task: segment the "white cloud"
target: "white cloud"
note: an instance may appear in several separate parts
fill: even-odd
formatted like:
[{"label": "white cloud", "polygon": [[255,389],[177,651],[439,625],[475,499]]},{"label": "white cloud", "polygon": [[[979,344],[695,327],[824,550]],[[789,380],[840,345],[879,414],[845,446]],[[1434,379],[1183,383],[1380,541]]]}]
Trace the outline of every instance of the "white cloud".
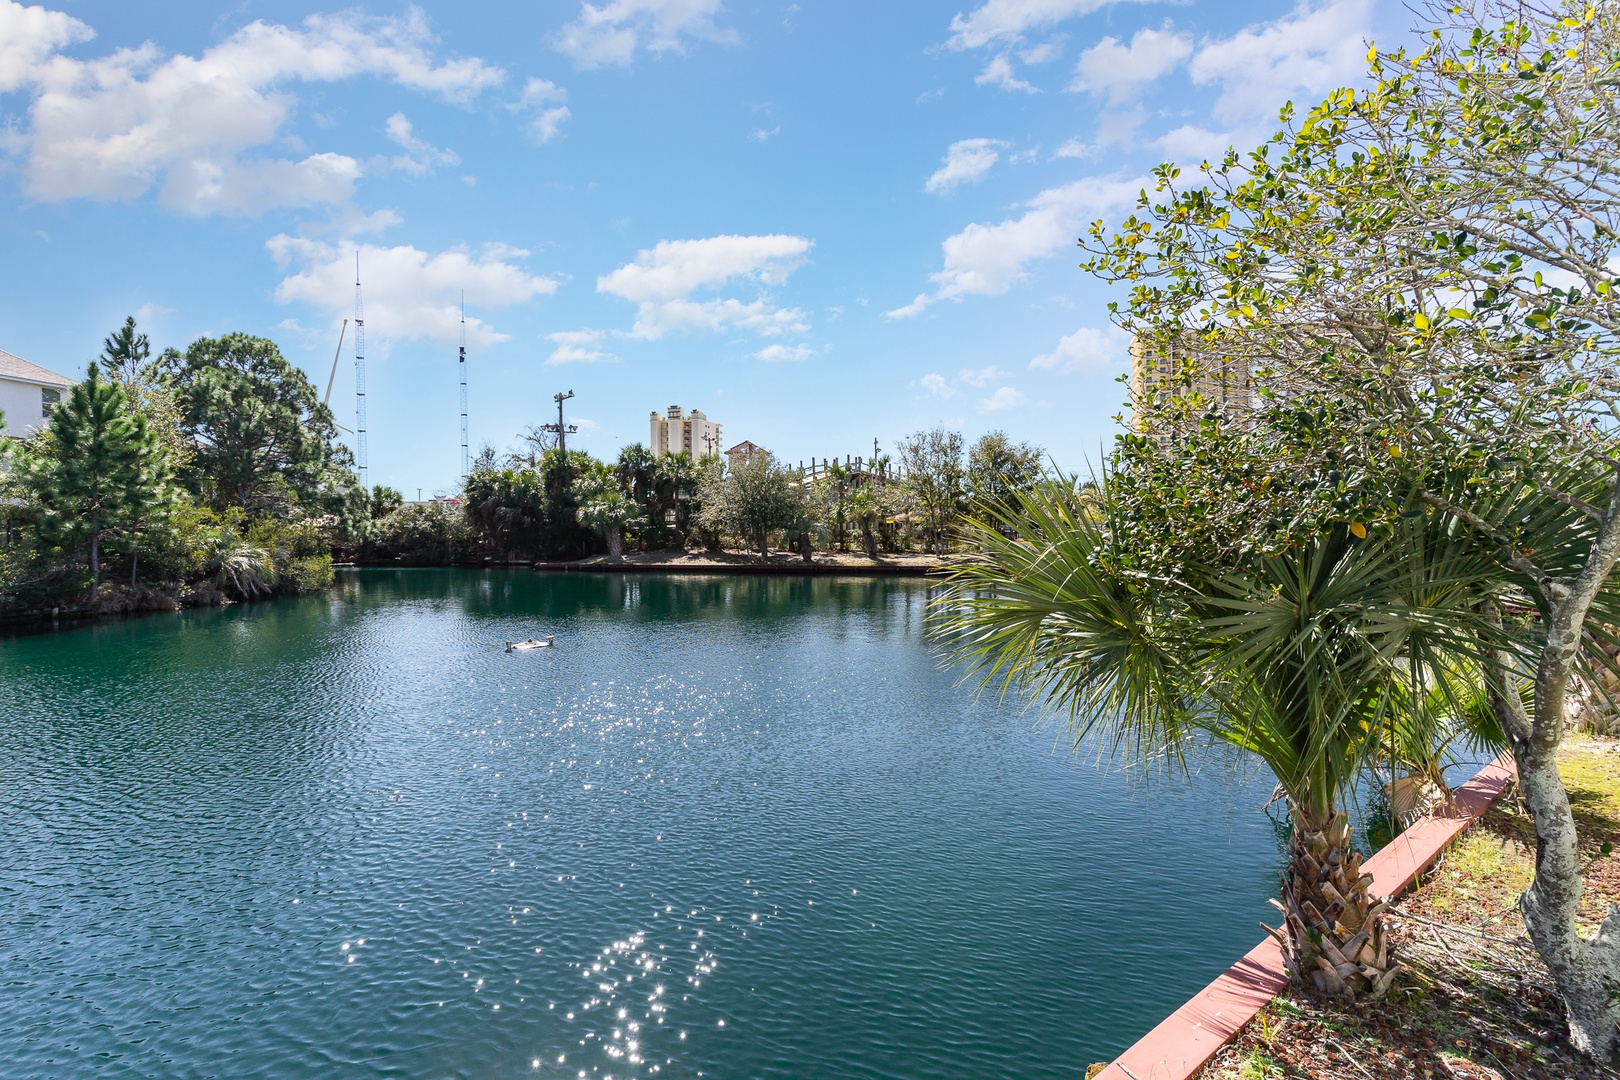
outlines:
[{"label": "white cloud", "polygon": [[1127,46],[1111,35],[1106,37],[1082,54],[1077,64],[1074,79],[1068,88],[1073,91],[1088,90],[1117,106],[1135,100],[1145,87],[1181,65],[1194,51],[1189,35],[1174,32],[1168,21],[1162,29],[1143,29],[1136,32]]},{"label": "white cloud", "polygon": [[806,345],[787,346],[780,344],[773,344],[758,351],[753,355],[759,360],[770,363],[807,360],[816,354],[816,350]]},{"label": "white cloud", "polygon": [[757,129],[751,133],[750,137],[753,141],[760,142],[764,142],[781,132],[780,124],[770,129]]},{"label": "white cloud", "polygon": [[1079,138],[1075,137],[1067,140],[1056,148],[1052,155],[1054,159],[1079,159],[1088,156],[1090,152],[1087,146]]},{"label": "white cloud", "polygon": [[39,69],[51,55],[64,46],[89,40],[94,37],[94,31],[86,24],[63,13],[50,11],[40,6],[25,7],[11,0],[0,0],[0,93],[15,91],[34,80]]},{"label": "white cloud", "polygon": [[781,285],[803,262],[814,242],[804,238],[784,235],[745,236],[725,235],[698,240],[664,241],[652,248],[639,251],[635,261],[599,278],[596,289],[637,303],[638,309],[633,335],[653,340],[677,329],[720,330],[729,327],[747,329],[766,335],[804,330],[806,323],[801,310],[777,308],[763,297],[750,303],[731,298],[693,300],[692,294],[737,281],[772,287]]},{"label": "white cloud", "polygon": [[436,148],[414,134],[413,125],[403,113],[395,113],[386,120],[385,129],[388,138],[406,150],[406,154],[393,157],[389,162],[395,169],[419,176],[431,172],[435,166],[441,164],[452,165],[460,163],[460,157],[451,150]]},{"label": "white cloud", "polygon": [[1029,92],[1037,92],[1035,87],[1026,81],[1017,78],[1006,54],[994,56],[974,79],[977,85],[995,85],[1006,91],[1019,90]]},{"label": "white cloud", "polygon": [[988,398],[983,400],[980,407],[986,412],[995,412],[1015,407],[1024,402],[1025,396],[1023,392],[1009,386],[1001,386]]},{"label": "white cloud", "polygon": [[[282,234],[269,239],[266,246],[279,266],[297,265],[298,269],[280,282],[274,295],[282,303],[303,302],[330,313],[334,320],[352,314],[355,250],[359,250],[368,334],[384,340],[432,339],[447,345],[456,344],[460,330],[459,294],[464,290],[474,309],[510,307],[556,291],[556,280],[530,274],[516,263],[529,253],[500,244],[487,245],[476,254],[461,246],[432,254],[410,246],[385,247],[369,243],[327,242]],[[490,345],[510,338],[472,314],[466,324],[469,344]]]},{"label": "white cloud", "polygon": [[1048,40],[1030,48],[1019,51],[1018,55],[1021,61],[1028,65],[1034,65],[1051,61],[1061,56],[1063,51],[1066,35],[1059,34]]},{"label": "white cloud", "polygon": [[1021,216],[992,225],[973,224],[943,241],[944,267],[931,276],[934,292],[921,294],[909,304],[887,313],[890,318],[912,317],[939,300],[1005,293],[1024,276],[1028,263],[1051,255],[1074,243],[1083,225],[1090,219],[1123,205],[1128,205],[1149,182],[1143,178],[1125,181],[1088,178],[1038,193]]},{"label": "white cloud", "polygon": [[1300,3],[1288,17],[1249,26],[1229,38],[1203,43],[1187,67],[1196,86],[1218,85],[1221,91],[1211,110],[1217,120],[1229,124],[1271,120],[1286,100],[1302,96],[1314,99],[1363,76],[1374,0],[1334,0],[1325,4]]},{"label": "white cloud", "polygon": [[585,1],[576,19],[562,27],[552,44],[580,68],[591,69],[607,64],[628,65],[639,48],[654,52],[683,51],[688,38],[731,44],[740,40],[735,31],[716,26],[713,20],[721,7],[721,0],[611,0],[599,6]]},{"label": "white cloud", "polygon": [[0,68],[0,80],[27,87],[33,98],[23,139],[25,191],[44,202],[79,197],[107,199],[134,198],[157,186],[163,203],[186,213],[257,213],[270,207],[346,201],[362,168],[352,157],[322,152],[297,160],[250,155],[278,140],[298,98],[287,88],[299,82],[329,82],[368,75],[449,101],[463,102],[505,78],[501,70],[475,58],[434,62],[426,19],[416,8],[399,18],[372,18],[354,13],[310,16],[298,29],[255,21],[198,56],[165,56],[152,43],[83,61],[55,53],[31,62],[43,41],[63,42],[67,30],[35,35],[16,53],[3,31],[29,13],[11,0],[0,0],[0,41],[7,41],[5,58],[22,66]]},{"label": "white cloud", "polygon": [[561,102],[566,100],[567,94],[565,90],[548,80],[531,77],[526,82],[522,95],[513,108],[520,110],[535,110],[535,114],[525,126],[526,133],[537,142],[544,144],[557,136],[563,123],[571,117],[571,110]]},{"label": "white cloud", "polygon": [[1034,357],[1029,364],[1030,369],[1053,370],[1064,373],[1118,370],[1128,359],[1130,337],[1116,326],[1103,329],[1083,327],[1062,338],[1051,352]]},{"label": "white cloud", "polygon": [[925,191],[932,193],[947,193],[963,183],[975,183],[982,179],[999,159],[999,148],[1007,146],[1003,141],[986,138],[971,138],[951,144],[940,168],[930,176],[925,185]]},{"label": "white cloud", "polygon": [[935,397],[946,398],[956,395],[958,391],[948,383],[945,377],[938,373],[928,373],[910,384],[912,388],[923,390]]},{"label": "white cloud", "polygon": [[960,369],[958,373],[958,380],[972,388],[983,388],[993,381],[1004,377],[1008,374],[997,366],[993,364],[980,369]]},{"label": "white cloud", "polygon": [[946,45],[959,50],[978,48],[995,43],[1020,40],[1026,31],[1046,28],[1075,17],[1091,13],[1109,5],[1114,0],[988,0],[965,16],[959,13],[953,19],[950,26],[952,34]]},{"label": "white cloud", "polygon": [[546,360],[547,365],[559,365],[573,363],[600,363],[617,361],[618,357],[600,348],[602,332],[597,330],[584,329],[582,330],[556,332],[548,335],[548,339],[558,346]]}]

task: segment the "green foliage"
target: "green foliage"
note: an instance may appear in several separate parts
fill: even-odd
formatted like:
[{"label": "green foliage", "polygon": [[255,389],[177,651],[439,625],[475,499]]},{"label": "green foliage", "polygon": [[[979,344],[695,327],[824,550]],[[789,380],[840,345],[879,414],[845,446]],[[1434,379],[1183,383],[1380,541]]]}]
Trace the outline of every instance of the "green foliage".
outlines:
[{"label": "green foliage", "polygon": [[[1062,479],[1041,483],[1011,506],[970,519],[964,529],[979,560],[958,572],[939,606],[935,632],[990,682],[1021,688],[1067,717],[1076,742],[1091,735],[1137,761],[1180,756],[1201,736],[1223,741],[1260,758],[1272,769],[1299,814],[1316,829],[1328,821],[1376,745],[1376,731],[1403,702],[1409,675],[1449,671],[1492,636],[1491,621],[1479,614],[1499,586],[1492,564],[1451,533],[1446,521],[1409,519],[1397,535],[1361,540],[1340,529],[1276,555],[1254,555],[1225,564],[1186,564],[1177,579],[1142,574],[1128,546],[1130,533],[1104,485],[1096,496],[1099,512]],[[1009,536],[1015,523],[1025,539]]]},{"label": "green foliage", "polygon": [[471,560],[476,549],[474,533],[466,515],[446,501],[398,507],[376,525],[368,557],[381,560],[394,560],[411,565],[453,565]]},{"label": "green foliage", "polygon": [[371,520],[376,521],[387,517],[399,509],[404,502],[402,494],[397,490],[387,486],[375,485],[369,494],[368,501],[368,513]]},{"label": "green foliage", "polygon": [[963,440],[960,433],[936,428],[917,432],[901,441],[898,451],[905,469],[904,490],[928,545],[937,554],[943,554],[949,545],[951,529],[961,516],[966,506],[965,477],[963,462]]},{"label": "green foliage", "polygon": [[629,493],[621,488],[619,475],[604,465],[581,473],[573,482],[572,495],[577,507],[577,519],[580,525],[601,535],[612,559],[622,558],[625,533],[636,528],[646,521],[645,513]]},{"label": "green foliage", "polygon": [[108,538],[138,545],[142,532],[159,524],[175,498],[168,479],[168,462],[160,443],[148,428],[144,416],[132,409],[119,386],[106,381],[94,364],[53,413],[42,437],[24,445],[19,468],[21,486],[35,513],[40,536],[47,542],[74,551],[86,549],[92,594],[99,590],[103,541]]},{"label": "green foliage", "polygon": [[698,497],[702,505],[700,516],[702,525],[718,534],[737,537],[762,554],[767,554],[770,532],[791,526],[799,512],[799,499],[790,485],[789,476],[768,452],[759,452],[735,464],[728,471],[712,468],[700,481]]},{"label": "green foliage", "polygon": [[164,374],[174,388],[181,408],[181,429],[195,444],[195,458],[185,478],[194,495],[219,510],[237,506],[254,515],[292,518],[295,505],[314,513],[337,513],[354,481],[347,449],[334,444],[336,432],[332,416],[305,375],[282,357],[276,345],[269,340],[237,333],[194,341],[184,354],[167,354],[163,361]]},{"label": "green foliage", "polygon": [[1042,448],[1029,443],[1013,443],[1003,431],[997,430],[981,436],[969,450],[965,481],[967,498],[973,503],[981,505],[1011,505],[1017,495],[1029,491],[1042,475]]}]

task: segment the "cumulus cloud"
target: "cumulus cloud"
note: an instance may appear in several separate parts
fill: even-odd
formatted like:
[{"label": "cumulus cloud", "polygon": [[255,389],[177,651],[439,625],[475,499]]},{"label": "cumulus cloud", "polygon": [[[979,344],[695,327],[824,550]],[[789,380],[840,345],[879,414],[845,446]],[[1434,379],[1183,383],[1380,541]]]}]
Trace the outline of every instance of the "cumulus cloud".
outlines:
[{"label": "cumulus cloud", "polygon": [[1086,157],[1091,152],[1080,138],[1075,137],[1067,140],[1058,146],[1053,152],[1052,157],[1056,159],[1078,159]]},{"label": "cumulus cloud", "polygon": [[721,7],[721,0],[611,0],[600,5],[583,2],[579,15],[556,34],[552,44],[578,67],[587,70],[605,65],[628,65],[640,48],[656,53],[668,51],[683,52],[689,39],[731,44],[740,40],[735,31],[717,26],[713,20]]},{"label": "cumulus cloud", "polygon": [[[24,157],[25,192],[48,202],[77,197],[112,199],[137,197],[156,186],[164,203],[186,213],[257,213],[270,207],[345,201],[362,169],[352,157],[320,152],[298,161],[253,154],[278,140],[297,99],[287,88],[301,82],[329,82],[368,75],[448,101],[463,102],[503,80],[504,72],[476,58],[435,61],[425,17],[415,8],[396,18],[371,18],[353,12],[311,16],[296,28],[255,21],[197,56],[165,55],[151,43],[85,61],[50,51],[88,34],[82,23],[45,20],[11,0],[0,0],[0,85],[29,91],[33,98],[18,150]],[[6,31],[17,24],[29,32],[18,45]]]},{"label": "cumulus cloud", "polygon": [[1081,54],[1069,89],[1075,91],[1088,90],[1117,106],[1135,100],[1145,87],[1181,65],[1194,51],[1189,35],[1174,32],[1168,21],[1162,29],[1143,29],[1138,31],[1127,45],[1110,35]]},{"label": "cumulus cloud", "polygon": [[513,108],[534,113],[524,128],[526,133],[537,142],[544,144],[560,134],[561,125],[571,117],[571,110],[562,103],[567,97],[566,91],[549,80],[531,77],[527,80],[522,95]]},{"label": "cumulus cloud", "polygon": [[603,331],[589,329],[557,332],[548,335],[548,339],[557,346],[545,362],[550,365],[560,365],[572,363],[600,363],[617,361],[618,357],[600,348]]},{"label": "cumulus cloud", "polygon": [[816,350],[806,345],[789,346],[780,344],[773,344],[758,351],[753,355],[759,360],[770,363],[798,361],[809,359],[816,354]]},{"label": "cumulus cloud", "polygon": [[734,298],[692,299],[695,293],[733,283],[753,283],[762,288],[779,287],[801,265],[814,243],[806,238],[783,235],[744,236],[725,235],[702,239],[664,242],[639,252],[635,260],[598,279],[597,290],[634,302],[639,306],[633,335],[653,340],[672,330],[748,329],[767,336],[806,329],[804,314],[796,308],[778,308],[766,296],[747,302]]},{"label": "cumulus cloud", "polygon": [[64,46],[89,40],[94,37],[94,31],[86,24],[63,13],[50,11],[38,6],[25,7],[18,2],[0,2],[0,92],[12,92],[29,83],[51,55]]},{"label": "cumulus cloud", "polygon": [[1040,370],[1052,370],[1064,373],[1118,370],[1128,360],[1130,339],[1128,334],[1116,327],[1111,326],[1103,329],[1083,327],[1062,338],[1051,352],[1036,356],[1029,363],[1030,368]]},{"label": "cumulus cloud", "polygon": [[455,165],[461,160],[453,151],[436,148],[414,134],[412,122],[402,113],[395,113],[386,121],[385,131],[389,139],[404,149],[407,153],[390,158],[390,163],[395,169],[418,176],[431,172],[438,164]]},{"label": "cumulus cloud", "polygon": [[[305,303],[330,313],[334,321],[352,313],[355,252],[359,250],[368,334],[384,340],[430,339],[453,346],[461,333],[459,295],[464,289],[469,303],[479,310],[514,306],[556,291],[556,280],[527,273],[518,263],[528,252],[501,244],[490,244],[475,253],[462,246],[431,254],[411,246],[386,247],[370,243],[330,242],[282,234],[271,238],[266,245],[279,267],[295,269],[277,285],[274,296],[282,303]],[[489,345],[510,339],[476,316],[468,316],[466,326],[469,344]]]},{"label": "cumulus cloud", "polygon": [[992,395],[981,402],[981,408],[986,412],[994,412],[1009,409],[1020,405],[1025,399],[1025,393],[1009,386],[1001,386]]},{"label": "cumulus cloud", "polygon": [[1286,99],[1301,94],[1316,98],[1363,75],[1374,0],[1336,0],[1323,4],[1301,3],[1289,16],[1245,28],[1229,38],[1212,41],[1201,46],[1189,64],[1189,73],[1195,85],[1219,85],[1221,92],[1213,107],[1214,118],[1231,124],[1259,116],[1270,119]]},{"label": "cumulus cloud", "polygon": [[1036,92],[1036,88],[1026,81],[1017,78],[1009,58],[1005,53],[992,58],[975,78],[976,85],[994,85],[1008,91],[1018,90],[1028,92]]},{"label": "cumulus cloud", "polygon": [[1003,141],[986,138],[973,138],[955,142],[949,147],[941,167],[928,178],[924,191],[935,194],[948,193],[964,183],[975,183],[982,179],[999,159],[999,148],[1007,146]]},{"label": "cumulus cloud", "polygon": [[958,13],[950,23],[951,36],[947,43],[948,47],[959,50],[978,48],[993,44],[1019,41],[1027,31],[1047,28],[1072,18],[1090,13],[1109,5],[1114,0],[988,0],[966,15]]},{"label": "cumulus cloud", "polygon": [[960,369],[958,373],[958,380],[972,388],[983,388],[990,383],[1006,376],[1006,372],[993,364],[979,369]]},{"label": "cumulus cloud", "polygon": [[1124,181],[1089,178],[1044,191],[1028,202],[1022,215],[991,225],[974,223],[943,241],[944,267],[932,276],[933,292],[920,294],[912,303],[888,312],[890,319],[914,316],[940,300],[1005,293],[1024,276],[1028,264],[1070,246],[1085,222],[1123,205],[1128,205],[1149,182],[1143,178]]},{"label": "cumulus cloud", "polygon": [[928,373],[910,384],[913,389],[921,389],[932,396],[940,398],[948,398],[959,393],[942,374],[936,373]]}]

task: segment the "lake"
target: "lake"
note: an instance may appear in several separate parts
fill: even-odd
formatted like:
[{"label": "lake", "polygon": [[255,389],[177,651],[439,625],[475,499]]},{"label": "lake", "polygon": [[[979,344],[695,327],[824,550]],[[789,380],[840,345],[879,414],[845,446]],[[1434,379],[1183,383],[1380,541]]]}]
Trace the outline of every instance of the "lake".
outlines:
[{"label": "lake", "polygon": [[[1190,778],[1128,774],[1070,748],[1058,724],[962,685],[924,640],[927,582],[898,579],[542,574],[526,571],[360,570],[320,596],[87,625],[0,639],[0,1071],[8,1076],[253,1077],[1073,1077],[1122,1049],[1258,941],[1280,861],[1278,833],[1262,811],[1270,776],[1211,764]],[[550,633],[555,648],[507,655],[503,641]]]}]

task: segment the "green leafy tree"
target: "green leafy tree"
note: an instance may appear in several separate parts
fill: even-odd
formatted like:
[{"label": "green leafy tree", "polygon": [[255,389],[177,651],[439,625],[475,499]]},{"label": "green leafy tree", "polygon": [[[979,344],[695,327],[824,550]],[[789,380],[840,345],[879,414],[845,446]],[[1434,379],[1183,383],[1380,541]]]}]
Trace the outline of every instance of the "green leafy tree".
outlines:
[{"label": "green leafy tree", "polygon": [[1004,432],[997,430],[983,435],[973,444],[968,453],[965,482],[967,497],[971,502],[990,505],[1012,505],[1017,495],[1027,491],[1041,478],[1043,450],[1029,443],[1013,443]]},{"label": "green leafy tree", "polygon": [[904,490],[918,518],[928,546],[937,554],[945,554],[952,525],[959,519],[965,507],[963,452],[964,443],[960,433],[936,428],[917,432],[901,441],[899,445],[900,458],[905,469]]},{"label": "green leafy tree", "polygon": [[235,332],[219,338],[198,338],[184,353],[165,356],[163,371],[178,396],[182,430],[195,446],[194,462],[186,477],[195,494],[218,509],[237,506],[255,515],[291,516],[296,506],[319,512],[335,511],[354,481],[347,449],[336,445],[334,420],[304,373],[286,361],[273,341]]},{"label": "green leafy tree", "polygon": [[1283,129],[1265,148],[1206,164],[1189,183],[1173,165],[1159,169],[1157,191],[1120,225],[1091,230],[1089,267],[1132,290],[1116,315],[1150,356],[1183,358],[1201,372],[1247,371],[1248,407],[1224,419],[1186,394],[1149,403],[1138,424],[1180,422],[1187,437],[1158,441],[1148,431],[1124,439],[1115,474],[1138,490],[1147,543],[1171,564],[1238,548],[1282,554],[1337,525],[1377,536],[1412,516],[1443,518],[1492,560],[1506,596],[1492,611],[1499,631],[1516,630],[1505,646],[1482,637],[1474,658],[1491,708],[1511,747],[1536,834],[1535,878],[1519,904],[1530,936],[1564,998],[1574,1045],[1602,1057],[1615,1052],[1620,1021],[1620,916],[1611,916],[1595,936],[1577,931],[1583,873],[1576,826],[1556,762],[1571,684],[1591,658],[1582,641],[1612,638],[1611,583],[1620,554],[1619,313],[1614,280],[1620,245],[1620,29],[1611,5],[1475,3],[1427,9],[1435,32],[1420,54],[1371,52],[1369,89],[1340,91],[1300,118],[1285,110]]},{"label": "green leafy tree", "polygon": [[750,455],[724,472],[715,468],[705,476],[700,486],[701,513],[704,525],[718,534],[736,536],[763,555],[767,555],[769,536],[772,531],[788,528],[793,522],[797,506],[787,473],[776,463],[773,455],[763,451]]},{"label": "green leafy tree", "polygon": [[471,558],[475,538],[466,516],[447,502],[430,502],[409,506],[400,506],[378,522],[371,544],[371,557],[398,561],[406,564],[436,566],[455,565]]},{"label": "green leafy tree", "polygon": [[28,453],[23,462],[23,483],[38,511],[41,534],[63,547],[86,547],[92,597],[99,596],[104,541],[119,537],[135,549],[143,525],[149,526],[173,500],[166,456],[142,415],[132,409],[119,386],[104,379],[98,366],[93,365],[53,413],[44,438]]}]

